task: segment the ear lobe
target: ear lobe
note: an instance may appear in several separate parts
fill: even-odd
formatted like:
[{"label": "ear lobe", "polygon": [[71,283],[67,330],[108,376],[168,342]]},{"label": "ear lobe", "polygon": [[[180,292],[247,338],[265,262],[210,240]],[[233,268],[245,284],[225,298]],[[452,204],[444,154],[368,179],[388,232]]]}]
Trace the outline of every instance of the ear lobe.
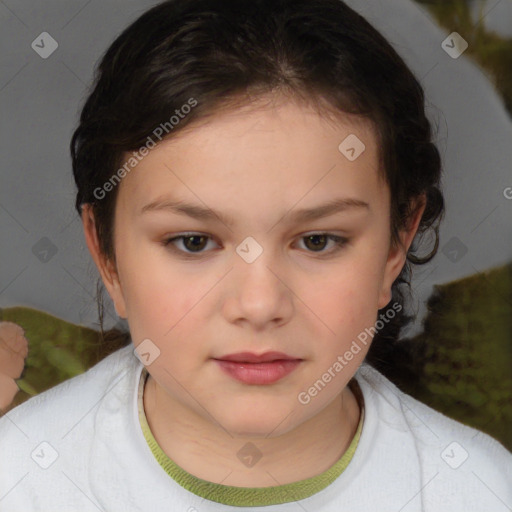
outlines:
[{"label": "ear lobe", "polygon": [[379,309],[385,307],[391,300],[392,295],[391,290],[393,283],[400,274],[406,262],[407,253],[417,232],[424,211],[426,206],[426,196],[423,194],[414,201],[413,210],[407,228],[403,229],[399,232],[399,242],[395,245],[391,244],[388,255],[378,305]]},{"label": "ear lobe", "polygon": [[113,262],[104,255],[101,250],[96,227],[92,204],[83,204],[81,216],[86,243],[104,284],[114,304],[118,317],[127,318],[126,309],[122,290],[117,271]]}]

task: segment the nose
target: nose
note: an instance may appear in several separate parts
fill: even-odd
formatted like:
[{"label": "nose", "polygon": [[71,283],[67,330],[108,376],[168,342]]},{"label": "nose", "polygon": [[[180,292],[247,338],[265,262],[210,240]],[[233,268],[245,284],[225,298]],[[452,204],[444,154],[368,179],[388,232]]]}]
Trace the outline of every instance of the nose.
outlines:
[{"label": "nose", "polygon": [[264,251],[257,259],[249,263],[241,258],[237,261],[228,278],[230,282],[230,288],[223,306],[223,314],[230,323],[249,324],[256,330],[263,330],[287,323],[293,314],[294,306],[292,288],[289,278],[279,274],[284,274],[278,265],[275,258],[271,258],[270,251]]}]

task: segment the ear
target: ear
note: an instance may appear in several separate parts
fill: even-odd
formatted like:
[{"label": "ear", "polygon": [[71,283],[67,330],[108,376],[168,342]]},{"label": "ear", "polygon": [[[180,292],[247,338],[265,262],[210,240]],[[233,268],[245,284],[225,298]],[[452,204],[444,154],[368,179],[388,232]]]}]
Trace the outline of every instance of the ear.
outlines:
[{"label": "ear", "polygon": [[86,242],[92,257],[100,273],[103,282],[114,304],[118,317],[127,318],[126,311],[126,307],[121,285],[115,264],[104,255],[100,249],[92,204],[87,203],[82,206],[82,211],[81,216]]},{"label": "ear", "polygon": [[395,247],[391,244],[386,262],[384,274],[378,302],[378,308],[382,309],[390,302],[392,297],[391,290],[392,285],[404,267],[406,261],[407,253],[416,233],[426,206],[426,195],[421,195],[413,202],[413,212],[409,219],[408,226],[400,231],[399,236],[399,240]]}]

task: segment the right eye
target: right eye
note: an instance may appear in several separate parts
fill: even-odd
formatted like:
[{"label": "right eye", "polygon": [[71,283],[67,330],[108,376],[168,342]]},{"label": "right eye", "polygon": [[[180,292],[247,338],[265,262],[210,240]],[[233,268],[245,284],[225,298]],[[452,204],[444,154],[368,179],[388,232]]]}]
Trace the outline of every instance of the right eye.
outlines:
[{"label": "right eye", "polygon": [[[211,240],[211,237],[200,233],[184,233],[184,234],[166,239],[162,243],[165,247],[169,247],[172,251],[177,251],[186,256],[192,256],[195,254],[201,255],[204,251],[203,250],[207,244],[207,240]],[[179,242],[185,250],[180,249],[176,246]]]}]

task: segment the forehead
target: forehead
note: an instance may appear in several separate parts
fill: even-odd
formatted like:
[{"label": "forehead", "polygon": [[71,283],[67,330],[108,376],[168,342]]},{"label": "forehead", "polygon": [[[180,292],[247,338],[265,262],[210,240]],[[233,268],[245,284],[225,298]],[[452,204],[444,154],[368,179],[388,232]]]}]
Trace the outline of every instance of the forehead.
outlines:
[{"label": "forehead", "polygon": [[334,195],[357,197],[362,200],[385,201],[384,197],[378,197],[383,187],[380,179],[377,140],[371,123],[356,116],[339,114],[336,118],[328,118],[309,107],[293,102],[253,106],[223,112],[191,124],[171,138],[165,139],[149,152],[122,181],[118,199],[119,207],[134,215],[150,202],[164,197],[192,200],[238,215],[243,209],[254,213],[284,205],[289,208],[298,203],[303,207]]}]

